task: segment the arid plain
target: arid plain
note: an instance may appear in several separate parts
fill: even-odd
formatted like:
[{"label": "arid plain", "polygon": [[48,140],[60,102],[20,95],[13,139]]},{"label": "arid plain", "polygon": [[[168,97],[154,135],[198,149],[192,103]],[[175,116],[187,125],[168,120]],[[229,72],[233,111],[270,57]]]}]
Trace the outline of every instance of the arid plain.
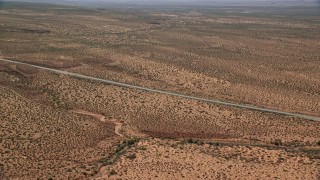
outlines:
[{"label": "arid plain", "polygon": [[[104,84],[49,72],[24,65],[0,62],[0,179],[91,179],[258,179],[320,179],[320,122],[267,113],[212,104],[171,96]],[[94,9],[43,4],[3,3],[0,9],[0,57],[28,63],[136,85],[229,102],[254,105],[282,111],[298,113],[320,117],[320,25],[318,9],[310,7],[296,7],[292,10],[272,7],[227,7],[143,8],[120,8]]]}]

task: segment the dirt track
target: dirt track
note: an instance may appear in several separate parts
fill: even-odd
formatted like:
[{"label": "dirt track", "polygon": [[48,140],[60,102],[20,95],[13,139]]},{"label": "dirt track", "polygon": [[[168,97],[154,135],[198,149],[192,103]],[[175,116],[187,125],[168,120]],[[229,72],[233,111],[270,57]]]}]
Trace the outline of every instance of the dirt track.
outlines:
[{"label": "dirt track", "polygon": [[[82,114],[91,116],[95,118],[96,118],[102,122],[106,122],[105,116],[97,114],[96,114],[82,110],[73,110],[71,111],[78,114]],[[117,122],[114,120],[110,121],[115,124],[115,134],[116,134],[121,137],[125,136],[124,135],[120,133],[120,131],[122,128],[122,123]]]}]

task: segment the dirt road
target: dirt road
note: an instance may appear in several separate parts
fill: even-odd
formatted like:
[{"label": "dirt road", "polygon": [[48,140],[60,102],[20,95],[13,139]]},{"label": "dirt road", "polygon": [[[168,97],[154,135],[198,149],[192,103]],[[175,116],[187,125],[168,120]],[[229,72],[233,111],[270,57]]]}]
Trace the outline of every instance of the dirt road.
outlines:
[{"label": "dirt road", "polygon": [[227,106],[232,107],[241,108],[258,111],[269,113],[271,113],[288,116],[298,118],[315,121],[320,121],[320,117],[312,116],[296,113],[287,112],[279,110],[265,108],[251,105],[228,102],[217,100],[209,99],[181,94],[179,93],[162,90],[154,89],[123,83],[110,80],[102,79],[71,72],[56,69],[44,67],[27,63],[12,60],[4,59],[0,58],[0,61],[30,66],[36,68],[45,70],[60,74],[68,75],[74,77],[93,81],[100,82],[117,86],[146,91],[147,92],[156,93],[174,96],[189,99],[210,103]]},{"label": "dirt road", "polygon": [[[80,110],[76,109],[78,110],[73,110],[71,111],[78,114],[82,114],[91,116],[95,118],[96,118],[102,122],[106,122],[105,116],[89,112],[82,110]],[[117,120],[111,119],[113,120],[108,121],[114,123],[115,125],[115,134],[117,134],[119,136],[123,137],[124,135],[120,133],[120,132],[122,128],[122,123],[115,121]]]}]

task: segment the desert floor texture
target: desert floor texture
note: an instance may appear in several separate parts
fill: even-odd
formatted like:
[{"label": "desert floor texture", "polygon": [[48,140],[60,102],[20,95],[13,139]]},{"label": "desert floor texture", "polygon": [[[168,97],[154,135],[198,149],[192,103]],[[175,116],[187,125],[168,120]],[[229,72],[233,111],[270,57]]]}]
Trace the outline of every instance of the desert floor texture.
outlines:
[{"label": "desert floor texture", "polygon": [[[320,122],[274,114],[213,104],[177,97],[99,83],[50,72],[27,66],[0,61],[0,179],[316,179],[320,179]],[[320,16],[316,7],[297,7],[293,10],[273,7],[240,7],[156,8],[138,9],[112,8],[100,9],[42,4],[16,3],[2,3],[0,10],[0,58],[8,59],[146,87],[159,89],[211,99],[257,106],[320,117]]]}]

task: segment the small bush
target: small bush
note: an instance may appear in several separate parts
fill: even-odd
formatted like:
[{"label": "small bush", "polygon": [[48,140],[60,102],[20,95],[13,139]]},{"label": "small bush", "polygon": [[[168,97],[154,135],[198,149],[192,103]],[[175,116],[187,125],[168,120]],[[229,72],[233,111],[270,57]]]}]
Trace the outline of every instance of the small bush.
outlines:
[{"label": "small bush", "polygon": [[190,144],[197,142],[195,141],[191,138],[190,137],[187,141],[187,143],[191,143]]},{"label": "small bush", "polygon": [[320,141],[319,142],[318,140],[317,145],[320,146]]},{"label": "small bush", "polygon": [[198,146],[199,145],[203,145],[205,143],[202,141],[197,141]]},{"label": "small bush", "polygon": [[131,154],[126,157],[132,160],[136,158],[136,154]]},{"label": "small bush", "polygon": [[118,173],[114,170],[115,169],[111,170],[110,175],[113,176],[111,175],[116,175]]},{"label": "small bush", "polygon": [[214,146],[219,146],[221,144],[218,142],[210,142],[207,144]]},{"label": "small bush", "polygon": [[126,147],[123,145],[119,145],[116,150],[116,153],[118,153],[124,149]]},{"label": "small bush", "polygon": [[199,140],[195,140],[191,138],[190,137],[187,141],[187,143],[191,144],[195,144],[202,145],[204,144],[204,142]]},{"label": "small bush", "polygon": [[128,140],[127,144],[130,146],[134,145],[136,141],[135,139],[130,139],[132,140]]},{"label": "small bush", "polygon": [[282,145],[282,143],[281,139],[276,139],[274,143],[277,147],[278,146]]},{"label": "small bush", "polygon": [[101,164],[104,166],[106,166],[111,164],[111,162],[110,161],[106,161]]}]

